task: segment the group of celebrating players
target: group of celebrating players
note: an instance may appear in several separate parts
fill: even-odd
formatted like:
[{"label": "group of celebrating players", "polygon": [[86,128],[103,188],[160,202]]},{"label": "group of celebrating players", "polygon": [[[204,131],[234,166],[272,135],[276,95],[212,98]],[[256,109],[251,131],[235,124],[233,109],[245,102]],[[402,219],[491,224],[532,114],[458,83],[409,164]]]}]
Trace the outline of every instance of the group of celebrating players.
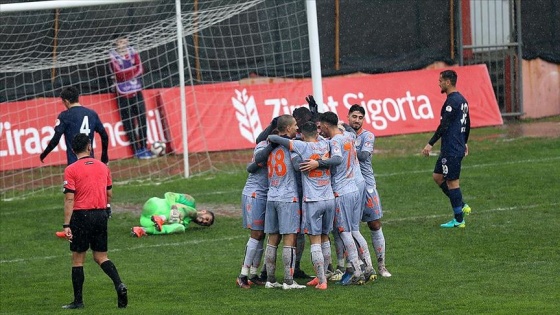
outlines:
[{"label": "group of celebrating players", "polygon": [[[385,243],[380,220],[383,215],[371,161],[374,145],[374,134],[362,128],[366,110],[360,105],[351,106],[348,113],[348,124],[343,123],[334,112],[318,113],[317,105],[312,96],[307,96],[308,107],[295,108],[293,114],[276,117],[257,139],[252,161],[247,168],[249,175],[242,193],[243,226],[250,230],[250,237],[246,245],[245,255],[240,274],[236,280],[238,287],[247,289],[254,285],[263,285],[267,288],[300,289],[307,287],[297,283],[294,278],[303,278],[307,276],[299,267],[306,234],[309,238],[313,268],[316,276],[305,284],[321,290],[327,289],[327,280],[338,281],[343,285],[362,285],[377,278],[367,242],[360,231],[360,222],[366,222],[370,230],[379,274],[384,277],[392,276],[385,267]],[[275,277],[276,271],[277,248],[283,240],[282,257],[284,276],[282,284]],[[331,257],[331,234],[334,240],[337,261],[335,269]],[[264,251],[264,264],[261,275],[257,275]],[[263,242],[268,234],[266,248]]]}]

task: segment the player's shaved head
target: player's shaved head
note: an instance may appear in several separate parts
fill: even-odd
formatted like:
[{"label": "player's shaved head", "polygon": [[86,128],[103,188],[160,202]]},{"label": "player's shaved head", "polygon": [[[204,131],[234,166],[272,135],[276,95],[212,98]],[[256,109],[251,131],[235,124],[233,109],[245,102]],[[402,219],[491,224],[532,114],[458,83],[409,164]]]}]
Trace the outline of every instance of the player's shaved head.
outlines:
[{"label": "player's shaved head", "polygon": [[277,128],[280,133],[284,133],[287,131],[288,127],[292,125],[295,121],[294,117],[290,115],[282,115],[278,117],[277,124]]}]

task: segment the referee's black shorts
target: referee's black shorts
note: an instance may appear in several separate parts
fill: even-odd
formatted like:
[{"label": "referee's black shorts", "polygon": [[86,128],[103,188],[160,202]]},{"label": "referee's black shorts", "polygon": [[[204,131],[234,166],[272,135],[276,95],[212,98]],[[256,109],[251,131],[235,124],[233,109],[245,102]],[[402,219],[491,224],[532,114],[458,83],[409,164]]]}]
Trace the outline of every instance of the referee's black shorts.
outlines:
[{"label": "referee's black shorts", "polygon": [[72,232],[73,238],[70,244],[70,250],[73,252],[86,252],[90,247],[92,251],[101,252],[107,252],[108,246],[107,227],[108,215],[105,209],[96,209],[92,210],[74,210],[71,217],[70,226]]}]

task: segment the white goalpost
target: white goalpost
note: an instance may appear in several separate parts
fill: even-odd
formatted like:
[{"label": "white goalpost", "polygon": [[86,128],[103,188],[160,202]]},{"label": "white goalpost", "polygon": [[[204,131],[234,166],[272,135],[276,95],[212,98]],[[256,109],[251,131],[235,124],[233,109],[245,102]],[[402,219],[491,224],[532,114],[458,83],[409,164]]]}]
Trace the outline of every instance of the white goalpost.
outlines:
[{"label": "white goalpost", "polygon": [[[41,164],[39,157],[53,135],[56,117],[65,109],[59,98],[60,89],[74,85],[81,91],[80,103],[97,111],[110,137],[109,149],[110,167],[116,183],[139,182],[151,183],[168,179],[187,177],[209,171],[227,171],[244,168],[250,159],[256,137],[276,115],[292,113],[294,108],[307,105],[304,98],[312,93],[320,106],[323,98],[315,0],[283,0],[93,0],[89,1],[50,1],[0,3],[0,37],[6,40],[0,44],[0,153],[3,200],[40,190],[57,189],[62,183],[62,175],[66,162],[64,140],[57,146]],[[109,50],[113,47],[116,34],[126,37],[141,57],[143,69],[142,79],[147,123],[147,143],[166,142],[165,155],[145,160],[136,158],[123,128],[113,85],[113,75],[109,69]],[[100,156],[100,139],[95,135],[96,158]]]}]

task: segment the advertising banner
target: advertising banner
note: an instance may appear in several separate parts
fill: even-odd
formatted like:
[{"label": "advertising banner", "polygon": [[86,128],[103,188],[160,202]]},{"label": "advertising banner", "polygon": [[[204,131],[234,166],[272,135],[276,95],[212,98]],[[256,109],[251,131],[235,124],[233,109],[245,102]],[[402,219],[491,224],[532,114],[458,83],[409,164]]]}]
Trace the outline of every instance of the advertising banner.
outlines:
[{"label": "advertising banner", "polygon": [[[187,142],[189,152],[221,151],[253,148],[258,134],[278,115],[291,114],[294,108],[307,105],[305,97],[313,93],[311,78],[281,82],[250,84],[239,82],[232,82],[186,87]],[[323,110],[336,112],[341,120],[347,121],[348,109],[354,104],[362,105],[366,111],[364,128],[373,132],[377,137],[384,136],[435,131],[439,123],[441,107],[447,95],[441,94],[438,84],[440,69],[434,69],[381,74],[323,78]],[[54,133],[54,124],[58,115],[64,108],[59,98],[40,98],[32,100],[0,104],[1,111],[0,128],[0,171],[41,166],[39,156]],[[144,90],[148,125],[148,142],[167,141],[169,150],[180,155],[184,152],[181,122],[180,88],[175,88]],[[472,127],[499,125],[503,123],[485,64],[452,68],[458,73],[457,88],[468,101]],[[109,156],[111,160],[133,157],[133,153],[121,123],[114,94],[81,95],[80,103],[97,111],[109,135]],[[61,165],[66,163],[64,140],[58,146],[45,160],[46,165]],[[100,140],[96,135],[96,157],[100,156]]]}]

